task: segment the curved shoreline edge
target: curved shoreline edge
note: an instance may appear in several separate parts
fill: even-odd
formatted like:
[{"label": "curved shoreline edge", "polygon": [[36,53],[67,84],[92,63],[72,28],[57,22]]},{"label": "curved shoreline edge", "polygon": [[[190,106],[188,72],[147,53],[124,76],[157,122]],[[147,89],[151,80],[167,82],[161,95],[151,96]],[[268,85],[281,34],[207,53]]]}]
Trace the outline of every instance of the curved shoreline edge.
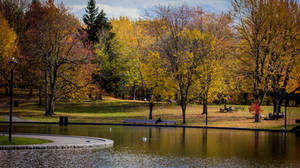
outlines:
[{"label": "curved shoreline edge", "polygon": [[114,143],[112,140],[101,138],[92,137],[78,136],[53,135],[35,134],[13,134],[14,138],[15,137],[34,138],[51,140],[53,142],[49,143],[40,144],[24,145],[4,145],[0,146],[0,150],[18,150],[39,149],[67,149],[86,148],[98,148],[96,149],[103,148],[107,148],[112,147]]},{"label": "curved shoreline edge", "polygon": [[[98,125],[117,126],[128,126],[147,127],[162,127],[181,128],[195,128],[210,129],[214,129],[233,130],[237,130],[254,131],[273,132],[299,133],[298,131],[287,130],[281,129],[268,129],[252,128],[248,128],[230,127],[221,127],[203,126],[184,125],[152,125],[134,124],[115,123],[85,123],[73,122],[69,122],[68,125]],[[59,125],[59,122],[12,122],[15,124],[40,124]],[[5,124],[10,123],[7,121],[0,121],[0,124]]]}]

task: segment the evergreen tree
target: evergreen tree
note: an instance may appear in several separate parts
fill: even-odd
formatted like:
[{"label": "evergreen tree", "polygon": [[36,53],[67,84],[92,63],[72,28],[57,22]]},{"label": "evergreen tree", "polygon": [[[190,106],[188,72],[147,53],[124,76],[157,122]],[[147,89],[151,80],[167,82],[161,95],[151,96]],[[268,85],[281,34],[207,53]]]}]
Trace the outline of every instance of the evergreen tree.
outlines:
[{"label": "evergreen tree", "polygon": [[102,9],[99,14],[98,9],[97,7],[96,9],[96,4],[95,0],[89,0],[88,4],[85,10],[86,12],[87,13],[83,16],[83,20],[86,25],[86,28],[82,29],[88,33],[88,39],[94,44],[99,42],[99,34],[104,32],[106,30],[111,30],[111,25],[106,17],[106,15]]}]

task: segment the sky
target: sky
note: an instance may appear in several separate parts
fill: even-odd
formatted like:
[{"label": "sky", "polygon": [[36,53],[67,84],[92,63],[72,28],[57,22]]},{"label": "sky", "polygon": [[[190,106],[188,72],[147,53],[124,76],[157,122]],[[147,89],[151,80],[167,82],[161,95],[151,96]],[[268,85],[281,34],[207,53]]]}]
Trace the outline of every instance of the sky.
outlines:
[{"label": "sky", "polygon": [[[145,15],[145,10],[149,10],[155,6],[162,5],[183,5],[194,6],[192,7],[198,6],[202,7],[205,11],[210,12],[214,12],[219,13],[223,11],[229,11],[231,4],[231,0],[96,0],[97,7],[99,7],[99,9],[103,9],[109,18],[117,18],[120,16],[126,16],[134,20],[139,18],[143,18]],[[63,2],[65,5],[71,12],[73,14],[80,19],[85,12],[84,8],[86,7],[88,0],[56,0],[56,3]]]}]

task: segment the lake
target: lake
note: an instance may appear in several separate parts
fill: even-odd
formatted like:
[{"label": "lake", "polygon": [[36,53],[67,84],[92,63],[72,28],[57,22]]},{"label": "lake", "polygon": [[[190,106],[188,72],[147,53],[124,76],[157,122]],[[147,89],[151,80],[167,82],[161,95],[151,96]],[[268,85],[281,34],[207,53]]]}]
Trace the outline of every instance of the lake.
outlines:
[{"label": "lake", "polygon": [[[61,127],[57,125],[15,124],[13,128],[14,132],[25,133],[54,134],[84,136],[98,137],[110,139],[114,141],[114,147],[106,149],[78,149],[56,150],[32,150],[0,151],[0,167],[240,167],[300,167],[300,136],[292,133],[262,132],[235,130],[204,129],[198,128],[181,128],[151,127],[117,126],[70,125],[66,127]],[[6,132],[8,128],[6,124],[0,124],[0,132]]]}]

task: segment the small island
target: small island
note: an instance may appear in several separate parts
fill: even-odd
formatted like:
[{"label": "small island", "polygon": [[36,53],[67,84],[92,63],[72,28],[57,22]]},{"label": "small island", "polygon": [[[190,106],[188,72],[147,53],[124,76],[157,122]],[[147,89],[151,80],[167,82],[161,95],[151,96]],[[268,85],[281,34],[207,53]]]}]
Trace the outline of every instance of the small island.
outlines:
[{"label": "small island", "polygon": [[50,143],[53,141],[45,139],[32,138],[16,137],[12,137],[12,141],[10,143],[8,140],[8,136],[0,136],[0,145],[26,145],[39,144]]}]

